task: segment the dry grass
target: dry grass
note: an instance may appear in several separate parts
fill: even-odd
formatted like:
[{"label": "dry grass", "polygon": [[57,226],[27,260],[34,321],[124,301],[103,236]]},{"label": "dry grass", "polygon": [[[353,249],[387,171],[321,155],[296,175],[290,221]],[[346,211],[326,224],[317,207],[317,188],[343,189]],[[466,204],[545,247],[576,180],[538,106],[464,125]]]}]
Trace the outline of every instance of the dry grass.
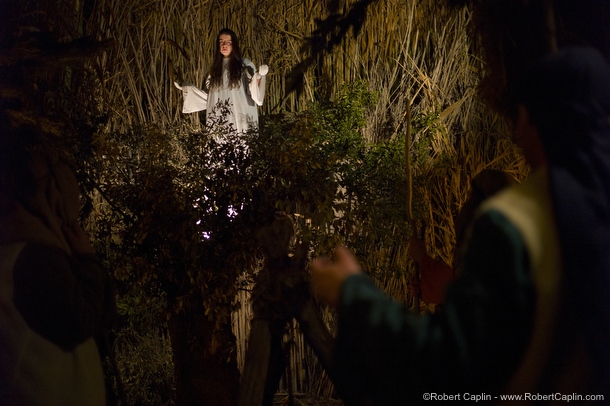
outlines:
[{"label": "dry grass", "polygon": [[[485,67],[477,55],[477,46],[467,34],[473,17],[468,9],[449,9],[443,2],[434,0],[387,0],[374,3],[358,38],[348,36],[332,55],[324,56],[315,72],[308,72],[302,98],[287,93],[287,74],[302,57],[302,43],[316,27],[315,19],[328,15],[327,2],[312,0],[242,0],[226,1],[202,0],[98,1],[83,33],[64,27],[83,27],[78,22],[83,11],[68,1],[39,3],[62,28],[60,38],[87,34],[114,41],[114,50],[97,57],[89,66],[101,84],[97,102],[111,114],[106,131],[125,131],[135,125],[154,126],[158,131],[176,134],[200,128],[198,114],[183,115],[181,111],[182,95],[172,84],[177,71],[185,80],[202,83],[211,61],[216,34],[222,27],[230,27],[240,35],[244,55],[258,65],[265,63],[270,66],[266,99],[262,114],[282,113],[304,109],[310,100],[330,97],[344,83],[364,79],[378,96],[377,104],[367,113],[367,126],[362,130],[369,143],[410,135],[414,148],[413,181],[415,212],[431,254],[450,262],[455,239],[453,219],[466,198],[471,178],[483,168],[505,169],[520,181],[528,172],[520,154],[509,140],[507,129],[499,117],[478,100],[476,89]],[[396,274],[382,273],[379,285],[398,300],[410,302],[407,283],[412,264],[406,253],[406,242],[397,238],[391,247],[368,246],[372,259],[366,266],[382,270],[393,268],[406,270]],[[291,365],[293,369],[291,382],[284,381],[282,388],[328,398],[332,393],[332,386],[316,364],[315,359],[295,329]],[[245,305],[234,319],[240,354],[245,348],[251,311]],[[404,133],[408,108],[412,117],[433,117],[426,126],[410,134]],[[332,313],[326,311],[324,316],[331,328],[334,322]],[[355,0],[345,0],[343,7],[349,7]],[[246,293],[239,301],[248,302]]]},{"label": "dry grass", "polygon": [[[507,132],[498,118],[477,99],[476,88],[485,67],[474,52],[476,46],[467,34],[472,17],[469,9],[448,9],[442,1],[426,0],[408,2],[391,0],[374,4],[359,36],[348,36],[332,55],[324,57],[316,73],[307,73],[303,98],[286,93],[288,72],[302,58],[301,45],[316,27],[314,19],[328,15],[324,2],[309,0],[270,0],[223,2],[186,0],[181,2],[140,0],[132,2],[112,2],[97,14],[99,20],[90,27],[102,38],[109,36],[115,40],[116,52],[98,59],[95,68],[102,75],[105,90],[101,101],[115,112],[109,129],[122,131],[136,124],[153,123],[161,129],[179,132],[200,127],[198,115],[181,115],[181,93],[171,85],[176,70],[187,80],[201,84],[210,65],[216,32],[227,25],[240,35],[244,55],[258,65],[266,63],[270,68],[264,114],[301,110],[313,99],[330,97],[342,83],[365,79],[378,96],[377,104],[368,113],[364,136],[370,142],[405,136],[405,113],[410,107],[412,116],[434,116],[433,124],[411,135],[413,145],[427,145],[423,152],[426,157],[415,162],[413,168],[416,213],[431,255],[450,262],[455,239],[453,220],[467,195],[471,178],[484,167],[504,169],[521,179],[527,171],[518,152],[507,139]],[[400,268],[407,271],[396,274],[383,273],[379,285],[398,300],[410,302],[407,283],[412,264],[406,253],[406,242],[398,240],[390,247],[367,247],[373,259],[367,266],[378,269]],[[318,373],[315,360],[299,334],[295,333],[291,358],[292,382],[283,381],[282,387],[298,392],[331,396],[332,386],[325,376],[311,377]],[[240,354],[245,348],[250,310],[246,306],[234,318]],[[327,313],[330,325],[333,316]]]}]

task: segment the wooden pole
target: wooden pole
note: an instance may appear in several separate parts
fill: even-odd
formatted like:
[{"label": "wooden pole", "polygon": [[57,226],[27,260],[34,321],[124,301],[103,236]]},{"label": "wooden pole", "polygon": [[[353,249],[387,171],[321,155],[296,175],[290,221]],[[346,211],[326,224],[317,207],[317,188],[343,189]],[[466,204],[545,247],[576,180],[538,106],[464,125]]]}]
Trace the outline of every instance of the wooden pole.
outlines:
[{"label": "wooden pole", "polygon": [[[413,194],[412,183],[411,145],[412,147],[411,130],[411,113],[410,104],[407,102],[406,109],[405,142],[406,167],[407,191],[406,207],[407,211],[407,221],[413,233],[417,237],[417,226],[413,215],[412,206]],[[412,307],[414,312],[419,314],[421,309],[420,301],[421,303],[420,293],[416,293],[413,298],[413,302]],[[419,285],[419,265],[414,261],[414,277]]]},{"label": "wooden pole", "polygon": [[303,243],[297,247],[292,257],[288,255],[289,244],[293,233],[293,224],[287,216],[278,216],[271,226],[263,228],[256,237],[265,254],[266,263],[257,276],[256,284],[252,295],[253,317],[239,393],[238,406],[270,406],[280,381],[283,369],[287,367],[281,340],[286,327],[293,319],[297,319],[306,342],[311,346],[332,381],[335,377],[332,358],[334,339],[324,323],[311,293],[306,266],[308,243]]}]

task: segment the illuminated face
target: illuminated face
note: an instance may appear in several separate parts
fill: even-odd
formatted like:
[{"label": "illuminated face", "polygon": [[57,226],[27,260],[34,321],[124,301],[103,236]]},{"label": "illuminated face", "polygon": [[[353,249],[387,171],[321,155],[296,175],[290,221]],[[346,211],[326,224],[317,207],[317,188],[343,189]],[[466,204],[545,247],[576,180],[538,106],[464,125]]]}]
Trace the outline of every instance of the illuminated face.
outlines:
[{"label": "illuminated face", "polygon": [[221,34],[219,37],[219,41],[220,53],[226,58],[230,56],[232,51],[232,40],[231,35],[227,34]]}]

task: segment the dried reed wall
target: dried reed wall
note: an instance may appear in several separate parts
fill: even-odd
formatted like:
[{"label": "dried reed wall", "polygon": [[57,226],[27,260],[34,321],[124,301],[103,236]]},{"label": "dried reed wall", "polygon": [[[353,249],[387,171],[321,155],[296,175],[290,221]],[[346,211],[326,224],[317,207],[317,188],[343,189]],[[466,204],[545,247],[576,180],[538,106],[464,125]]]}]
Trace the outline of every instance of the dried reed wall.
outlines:
[{"label": "dried reed wall", "polygon": [[[477,44],[468,34],[472,16],[468,8],[450,8],[441,0],[389,0],[373,2],[358,37],[350,33],[332,54],[326,55],[306,74],[304,91],[301,96],[288,92],[288,72],[304,57],[302,45],[317,27],[316,19],[347,10],[354,0],[341,1],[337,10],[329,10],[329,2],[314,0],[147,0],[122,1],[99,0],[83,28],[84,33],[114,41],[114,50],[92,61],[91,68],[102,84],[96,98],[102,109],[112,112],[107,131],[125,131],[134,126],[153,126],[161,130],[178,133],[198,129],[201,125],[198,114],[181,114],[182,94],[172,83],[178,78],[202,84],[212,59],[217,32],[224,27],[232,28],[240,36],[243,54],[257,65],[270,65],[265,103],[261,110],[262,116],[304,110],[311,101],[331,98],[342,84],[364,79],[378,96],[375,106],[368,110],[364,134],[369,143],[404,136],[408,114],[421,123],[409,140],[413,145],[424,145],[423,151],[410,151],[421,158],[413,162],[413,187],[419,203],[418,214],[432,256],[450,261],[455,239],[453,220],[467,195],[471,178],[483,168],[505,169],[519,181],[528,173],[522,157],[507,137],[507,130],[500,118],[477,99],[477,86],[485,68],[479,56]],[[286,339],[292,340],[291,371],[282,384],[285,390],[289,384],[295,391],[328,394],[333,390],[300,335],[296,332]],[[369,247],[377,254],[364,266],[370,269],[384,269],[390,265],[404,269],[412,266],[406,252],[406,241],[397,241],[393,247]],[[233,317],[235,333],[238,339],[239,363],[242,367],[251,314],[247,292],[242,292],[238,299],[242,307]],[[405,274],[398,275],[385,272],[378,283],[399,301],[409,297]],[[329,325],[333,323],[332,314],[326,313]]]},{"label": "dried reed wall", "polygon": [[[303,95],[287,94],[288,72],[303,58],[302,45],[317,27],[315,20],[335,11],[344,12],[354,1],[343,1],[339,10],[328,10],[327,2],[314,0],[235,0],[231,1],[173,0],[138,0],[127,2],[99,1],[87,25],[89,33],[114,40],[116,50],[99,58],[92,65],[104,84],[97,100],[115,113],[108,127],[108,131],[123,131],[135,125],[153,125],[165,131],[180,132],[200,128],[199,115],[181,113],[182,94],[171,83],[178,78],[201,84],[210,65],[217,33],[222,27],[229,27],[239,34],[244,55],[258,65],[270,65],[265,103],[261,110],[262,115],[287,113],[305,108],[310,101],[331,98],[342,84],[364,79],[378,96],[377,104],[368,111],[364,135],[371,142],[404,136],[408,108],[413,118],[429,119],[410,139],[414,145],[427,138],[425,160],[414,161],[413,176],[421,181],[413,184],[421,206],[418,212],[432,255],[450,262],[455,239],[453,219],[467,196],[470,180],[481,169],[489,167],[503,169],[520,179],[526,174],[526,167],[519,153],[508,139],[506,129],[499,118],[477,99],[477,85],[485,68],[478,55],[477,45],[468,34],[472,16],[467,8],[449,9],[444,2],[433,0],[389,0],[375,2],[369,9],[365,24],[356,38],[350,33],[332,54],[324,56],[306,75]],[[297,392],[316,391],[327,394],[333,391],[300,335],[296,333],[287,338],[292,339],[291,372],[283,381],[284,390],[290,385]],[[364,267],[382,269],[390,265],[406,269],[412,266],[403,240],[390,247],[370,247],[377,255]],[[235,333],[238,339],[239,363],[242,367],[251,314],[247,291],[238,298],[242,308],[233,315]],[[382,273],[381,286],[398,300],[409,298],[405,274]],[[333,315],[325,314],[331,325]]]},{"label": "dried reed wall", "polygon": [[[449,259],[454,239],[452,232],[453,218],[466,197],[471,177],[485,167],[504,168],[520,180],[527,171],[519,153],[509,140],[499,118],[477,99],[477,85],[485,68],[479,55],[477,44],[468,33],[473,16],[468,8],[450,8],[441,0],[388,0],[375,2],[369,7],[366,20],[358,36],[349,35],[331,54],[325,56],[307,73],[303,95],[287,94],[287,74],[302,57],[303,42],[317,28],[316,19],[347,10],[354,0],[344,0],[337,10],[328,10],[329,1],[304,0],[169,1],[136,0],[132,2],[99,1],[86,26],[88,33],[115,40],[115,52],[106,54],[92,64],[104,85],[97,99],[114,113],[107,130],[125,130],[134,125],[153,125],[164,130],[179,132],[201,127],[198,114],[181,114],[182,94],[173,85],[176,71],[186,80],[198,83],[203,81],[212,58],[217,31],[228,26],[239,34],[244,55],[259,65],[264,63],[270,66],[265,104],[261,109],[262,116],[304,109],[310,101],[331,98],[342,84],[364,79],[378,96],[378,102],[368,112],[364,134],[370,142],[403,136],[408,108],[412,117],[434,117],[410,140],[416,145],[423,137],[429,140],[426,153],[429,159],[414,163],[413,176],[428,180],[417,189],[425,206],[421,212],[427,229],[426,237],[442,258]],[[404,257],[404,251],[392,254]]]}]

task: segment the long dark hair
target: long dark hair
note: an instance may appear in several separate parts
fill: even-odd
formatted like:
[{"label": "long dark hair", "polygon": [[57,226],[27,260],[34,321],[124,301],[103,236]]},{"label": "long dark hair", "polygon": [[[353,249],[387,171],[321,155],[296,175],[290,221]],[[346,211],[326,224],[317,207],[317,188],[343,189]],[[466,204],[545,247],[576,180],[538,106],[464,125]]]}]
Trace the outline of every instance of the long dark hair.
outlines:
[{"label": "long dark hair", "polygon": [[223,61],[224,57],[220,51],[220,35],[231,35],[232,51],[229,57],[228,67],[229,73],[229,88],[239,87],[241,85],[241,81],[243,70],[242,56],[237,35],[231,30],[227,28],[223,28],[218,34],[216,38],[216,47],[213,64],[210,73],[210,89],[221,87],[223,84]]}]

